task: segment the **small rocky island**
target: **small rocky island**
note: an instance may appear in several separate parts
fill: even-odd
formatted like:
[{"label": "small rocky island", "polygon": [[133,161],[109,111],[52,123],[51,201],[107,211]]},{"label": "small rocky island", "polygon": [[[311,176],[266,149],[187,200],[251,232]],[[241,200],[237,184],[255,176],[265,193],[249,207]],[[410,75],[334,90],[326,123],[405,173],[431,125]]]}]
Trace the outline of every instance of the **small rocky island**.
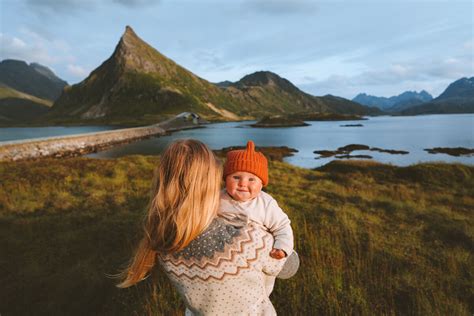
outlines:
[{"label": "small rocky island", "polygon": [[290,117],[296,119],[307,121],[344,121],[363,120],[367,120],[367,118],[365,118],[359,115],[347,114],[327,113],[323,113],[317,112],[319,113],[300,113],[291,115]]},{"label": "small rocky island", "polygon": [[362,127],[365,125],[361,124],[343,124],[345,125],[340,125],[340,127]]},{"label": "small rocky island", "polygon": [[453,147],[455,148],[447,147],[434,147],[436,148],[432,148],[424,149],[424,150],[431,154],[435,154],[440,153],[447,154],[449,155],[458,157],[463,156],[473,156],[474,154],[474,149],[467,148],[461,147]]},{"label": "small rocky island", "polygon": [[310,126],[309,125],[311,124],[306,123],[301,120],[294,118],[279,116],[274,116],[272,117],[265,117],[256,123],[249,126],[254,127],[263,128],[284,127]]},{"label": "small rocky island", "polygon": [[333,157],[341,159],[357,158],[364,159],[370,159],[373,157],[369,155],[351,155],[351,152],[361,150],[372,151],[391,154],[400,154],[402,155],[410,153],[408,151],[388,149],[384,149],[376,147],[370,147],[366,145],[358,144],[352,144],[340,147],[336,150],[317,150],[312,152],[321,156],[314,158],[316,159]]}]

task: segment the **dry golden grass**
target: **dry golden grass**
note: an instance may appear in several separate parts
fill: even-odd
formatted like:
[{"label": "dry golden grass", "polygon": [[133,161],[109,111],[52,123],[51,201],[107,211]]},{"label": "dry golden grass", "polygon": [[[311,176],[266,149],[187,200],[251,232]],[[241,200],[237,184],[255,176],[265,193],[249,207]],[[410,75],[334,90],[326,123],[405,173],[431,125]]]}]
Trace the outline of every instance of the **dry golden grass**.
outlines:
[{"label": "dry golden grass", "polygon": [[[271,298],[281,315],[303,315],[312,314],[331,315],[471,315],[474,311],[474,246],[474,167],[456,164],[421,164],[403,168],[369,162],[335,162],[315,170],[302,169],[279,162],[271,162],[269,191],[291,218],[296,240],[296,248],[301,258],[301,269],[293,279],[278,282]],[[0,228],[1,270],[0,311],[6,315],[79,315],[100,314],[105,315],[182,314],[183,304],[163,274],[158,270],[146,281],[132,289],[120,290],[113,287],[116,281],[106,276],[116,272],[127,261],[141,233],[141,222],[148,199],[152,170],[159,162],[158,158],[135,156],[114,160],[98,160],[78,158],[0,164]]]}]

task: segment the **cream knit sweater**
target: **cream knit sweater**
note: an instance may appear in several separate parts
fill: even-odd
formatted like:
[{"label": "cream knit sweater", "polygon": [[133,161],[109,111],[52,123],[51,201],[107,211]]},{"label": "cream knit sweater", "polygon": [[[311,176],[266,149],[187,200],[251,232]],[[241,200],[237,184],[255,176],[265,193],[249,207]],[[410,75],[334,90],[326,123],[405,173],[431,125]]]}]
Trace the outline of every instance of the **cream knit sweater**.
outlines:
[{"label": "cream knit sweater", "polygon": [[225,189],[221,191],[220,200],[219,213],[225,213],[244,214],[251,220],[265,227],[273,236],[275,240],[273,247],[275,248],[284,250],[288,256],[293,252],[294,242],[293,232],[288,217],[279,206],[275,199],[264,191],[261,191],[254,199],[243,202],[239,202],[232,199]]},{"label": "cream knit sweater", "polygon": [[187,308],[186,315],[276,315],[275,310],[269,299],[265,286],[265,276],[276,276],[285,263],[286,259],[277,260],[270,257],[269,253],[273,246],[273,236],[251,221],[239,221],[237,215],[235,220],[230,221],[220,217],[214,219],[210,226],[184,249],[174,254],[159,255],[159,261],[172,282],[175,286],[183,299]]}]

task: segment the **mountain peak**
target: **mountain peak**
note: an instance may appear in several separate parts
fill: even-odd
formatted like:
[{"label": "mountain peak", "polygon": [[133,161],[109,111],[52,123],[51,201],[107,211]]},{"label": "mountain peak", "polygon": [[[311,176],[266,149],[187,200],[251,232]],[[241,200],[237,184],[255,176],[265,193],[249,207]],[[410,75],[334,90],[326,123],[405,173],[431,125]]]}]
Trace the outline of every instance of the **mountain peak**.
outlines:
[{"label": "mountain peak", "polygon": [[172,60],[166,57],[139,37],[130,26],[126,26],[125,31],[121,37],[116,47],[111,59],[116,65],[120,65],[122,69],[127,69],[135,71],[142,71],[146,73],[158,73],[167,77],[170,75],[170,71],[177,66]]},{"label": "mountain peak", "polygon": [[239,81],[247,85],[264,85],[268,84],[272,82],[276,82],[283,79],[274,73],[269,71],[258,71],[251,74],[245,76]]},{"label": "mountain peak", "polygon": [[10,66],[24,67],[28,67],[28,65],[25,61],[21,60],[11,59],[5,59],[0,62],[0,64]]},{"label": "mountain peak", "polygon": [[468,78],[464,77],[457,80],[450,84],[442,94],[436,98],[437,100],[450,98],[457,97],[463,97],[474,98],[474,77]]},{"label": "mountain peak", "polygon": [[34,63],[29,64],[25,61],[19,60],[7,59],[0,62],[0,83],[21,92],[44,99],[53,100],[57,99],[62,92],[67,83],[59,78],[47,67]]},{"label": "mountain peak", "polygon": [[64,83],[64,85],[67,85],[67,82],[64,81],[55,75],[55,73],[49,68],[40,64],[36,63],[30,63],[30,67],[42,75],[46,77],[53,82]]},{"label": "mountain peak", "polygon": [[146,44],[134,31],[131,27],[127,25],[125,29],[125,31],[122,36],[119,43],[121,43],[126,46],[131,46],[136,45],[139,43],[144,43]]},{"label": "mountain peak", "polygon": [[116,49],[116,53],[118,51],[122,53],[126,53],[128,51],[132,50],[138,46],[140,46],[143,44],[147,45],[146,44],[142,39],[138,37],[138,36],[131,27],[127,25],[125,29],[125,31],[121,37]]},{"label": "mountain peak", "polygon": [[124,35],[130,34],[129,35],[137,36],[132,27],[128,25],[126,25]]},{"label": "mountain peak", "polygon": [[275,86],[282,89],[291,92],[295,92],[300,90],[286,79],[281,77],[273,72],[267,71],[258,71],[251,74],[245,76],[237,82],[237,85],[242,86]]}]

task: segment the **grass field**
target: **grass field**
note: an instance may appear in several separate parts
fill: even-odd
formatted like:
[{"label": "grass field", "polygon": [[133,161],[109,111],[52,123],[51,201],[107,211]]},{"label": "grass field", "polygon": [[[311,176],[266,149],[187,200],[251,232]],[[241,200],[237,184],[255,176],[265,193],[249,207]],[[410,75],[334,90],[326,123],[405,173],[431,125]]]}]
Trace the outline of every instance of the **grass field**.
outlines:
[{"label": "grass field", "polygon": [[[290,280],[279,280],[271,299],[280,315],[472,315],[474,311],[474,167],[457,164],[420,164],[404,168],[368,162],[334,162],[316,170],[302,169],[274,160],[270,165],[270,183],[268,190],[291,218],[301,262],[300,272]],[[7,163],[0,163],[0,282],[0,315],[111,315],[182,314],[184,307],[169,282],[158,268],[149,279],[132,289],[120,290],[113,285],[118,281],[107,276],[118,272],[127,261],[141,233],[141,225],[149,195],[149,188],[154,168],[160,161],[155,157],[134,156],[113,160],[96,160],[84,158]]]}]

